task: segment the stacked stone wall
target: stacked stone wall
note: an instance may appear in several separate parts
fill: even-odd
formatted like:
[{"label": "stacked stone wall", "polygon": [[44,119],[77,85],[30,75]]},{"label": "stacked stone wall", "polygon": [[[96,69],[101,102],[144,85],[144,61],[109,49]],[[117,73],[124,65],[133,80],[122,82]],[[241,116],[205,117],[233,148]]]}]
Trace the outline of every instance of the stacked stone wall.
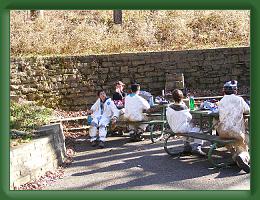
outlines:
[{"label": "stacked stone wall", "polygon": [[66,155],[65,139],[63,133],[61,124],[56,124],[43,127],[39,130],[39,134],[42,135],[39,139],[34,139],[28,143],[21,144],[16,147],[11,148],[10,153],[10,189],[14,189],[14,188],[31,181],[36,180],[41,176],[45,174],[45,172],[50,171],[56,170],[58,166],[64,162]]},{"label": "stacked stone wall", "polygon": [[96,93],[100,88],[105,89],[109,96],[114,90],[114,84],[117,80],[121,80],[129,87],[131,82],[140,82],[142,89],[150,92],[155,95],[159,95],[165,87],[166,74],[183,73],[185,82],[185,87],[203,90],[210,90],[221,91],[224,82],[231,79],[235,79],[239,81],[240,86],[250,87],[250,47],[241,47],[237,48],[228,48],[197,50],[157,52],[115,54],[107,55],[74,56],[68,57],[44,57],[16,59],[11,59],[11,64],[10,87],[11,95],[16,95],[25,97],[29,100],[34,100],[39,101],[48,106],[55,107],[60,107],[66,110],[75,110],[84,109],[89,105],[93,104],[96,99]]}]

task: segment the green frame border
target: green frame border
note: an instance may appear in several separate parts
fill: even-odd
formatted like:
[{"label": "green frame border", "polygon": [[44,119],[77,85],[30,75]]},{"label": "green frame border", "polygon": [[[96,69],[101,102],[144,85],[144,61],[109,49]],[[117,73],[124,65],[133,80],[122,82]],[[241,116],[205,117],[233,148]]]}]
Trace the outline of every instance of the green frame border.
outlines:
[{"label": "green frame border", "polygon": [[[111,198],[115,199],[126,198],[150,198],[148,199],[168,198],[201,199],[212,199],[210,200],[225,198],[232,200],[243,199],[256,199],[260,192],[256,189],[259,182],[259,176],[260,172],[256,171],[259,167],[259,158],[256,153],[260,151],[257,143],[260,137],[257,131],[259,127],[257,120],[259,117],[259,104],[259,96],[256,91],[257,86],[260,82],[257,75],[259,71],[260,59],[258,53],[260,49],[259,39],[256,37],[260,35],[259,25],[257,26],[259,18],[260,7],[257,0],[201,0],[197,1],[191,0],[127,0],[123,1],[109,0],[25,0],[1,0],[0,7],[0,25],[1,29],[0,36],[0,63],[0,96],[0,156],[1,160],[0,169],[0,196],[3,199],[38,199],[55,198],[69,199],[76,198],[80,199],[105,198]],[[251,155],[252,164],[251,177],[251,191],[10,191],[9,188],[9,77],[10,69],[9,71],[10,58],[9,51],[10,47],[9,36],[9,11],[19,9],[50,9],[54,10],[71,9],[119,9],[183,9],[187,10],[202,9],[244,9],[251,10],[251,103],[253,108],[251,112],[251,143]]]}]

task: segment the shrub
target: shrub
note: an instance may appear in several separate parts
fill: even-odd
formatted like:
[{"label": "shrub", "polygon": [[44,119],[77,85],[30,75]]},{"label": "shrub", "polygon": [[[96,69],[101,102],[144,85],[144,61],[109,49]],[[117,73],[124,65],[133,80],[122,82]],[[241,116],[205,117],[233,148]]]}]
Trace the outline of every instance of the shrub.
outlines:
[{"label": "shrub", "polygon": [[53,110],[49,108],[46,108],[42,106],[38,106],[34,103],[36,102],[31,102],[17,103],[13,101],[11,101],[10,106],[10,130],[15,129],[21,131],[31,132],[41,126],[48,123],[53,114]]}]

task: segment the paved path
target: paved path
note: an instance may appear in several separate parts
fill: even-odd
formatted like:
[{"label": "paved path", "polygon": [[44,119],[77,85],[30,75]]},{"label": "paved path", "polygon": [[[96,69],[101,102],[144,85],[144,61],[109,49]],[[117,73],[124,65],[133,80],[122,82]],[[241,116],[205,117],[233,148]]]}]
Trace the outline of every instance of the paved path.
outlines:
[{"label": "paved path", "polygon": [[[65,169],[65,174],[64,178],[56,181],[46,188],[46,190],[213,190],[237,190],[250,190],[250,174],[246,174],[235,166],[223,169],[212,169],[210,164],[207,159],[194,156],[188,156],[180,158],[173,158],[164,152],[162,141],[153,145],[149,139],[139,142],[129,144],[128,137],[107,137],[106,148],[102,149],[91,147],[88,141],[79,142],[75,149],[76,153],[74,157],[74,162]],[[175,146],[179,146],[178,141]]]}]

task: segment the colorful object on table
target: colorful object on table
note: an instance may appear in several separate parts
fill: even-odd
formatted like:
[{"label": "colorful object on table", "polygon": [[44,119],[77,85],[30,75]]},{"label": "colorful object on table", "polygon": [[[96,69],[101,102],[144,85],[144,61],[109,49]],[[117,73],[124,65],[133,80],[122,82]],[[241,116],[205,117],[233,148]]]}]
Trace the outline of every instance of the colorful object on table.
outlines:
[{"label": "colorful object on table", "polygon": [[163,105],[161,104],[167,104],[170,102],[163,97],[159,96],[158,95],[155,99],[155,103]]},{"label": "colorful object on table", "polygon": [[216,103],[217,103],[217,101],[213,99],[211,100],[207,100],[202,102],[200,106],[200,109],[205,110],[211,110],[213,112],[218,112],[218,107]]},{"label": "colorful object on table", "polygon": [[194,98],[193,96],[190,96],[189,101],[189,106],[190,110],[194,110],[195,109],[195,105]]}]

